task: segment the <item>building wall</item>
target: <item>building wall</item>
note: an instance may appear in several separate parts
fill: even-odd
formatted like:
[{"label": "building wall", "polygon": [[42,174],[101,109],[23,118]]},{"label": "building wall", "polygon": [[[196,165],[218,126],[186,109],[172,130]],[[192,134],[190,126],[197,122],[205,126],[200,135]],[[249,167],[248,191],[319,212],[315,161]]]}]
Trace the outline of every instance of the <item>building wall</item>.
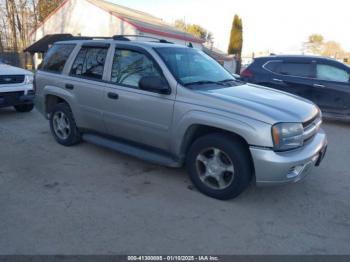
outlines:
[{"label": "building wall", "polygon": [[236,61],[232,58],[232,60],[225,60],[223,65],[229,72],[233,73],[237,72],[236,71],[237,64]]},{"label": "building wall", "polygon": [[[66,0],[62,6],[60,7],[39,26],[29,37],[31,43],[34,43],[43,37],[48,34],[56,34],[69,33],[75,36],[81,35],[82,36],[112,36],[117,34],[132,35],[137,35],[137,34],[159,38],[182,45],[187,45],[189,42],[183,40],[147,33],[139,32],[135,27],[102,9],[85,0]],[[41,62],[42,58],[38,54],[34,54],[34,59],[35,69]],[[202,45],[199,43],[192,43],[195,48],[202,49]]]},{"label": "building wall", "polygon": [[88,2],[84,0],[69,0],[61,8],[44,22],[30,37],[32,43],[40,39],[47,34],[64,33],[69,33],[73,35],[92,36],[112,36],[116,34],[136,34],[136,29],[132,26],[120,20],[114,16]]}]

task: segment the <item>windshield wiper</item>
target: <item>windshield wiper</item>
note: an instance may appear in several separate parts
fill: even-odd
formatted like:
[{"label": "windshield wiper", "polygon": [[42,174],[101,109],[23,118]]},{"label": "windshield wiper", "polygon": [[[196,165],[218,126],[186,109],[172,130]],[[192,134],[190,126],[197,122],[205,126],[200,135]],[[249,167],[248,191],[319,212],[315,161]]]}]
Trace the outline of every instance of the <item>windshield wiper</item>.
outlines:
[{"label": "windshield wiper", "polygon": [[219,81],[208,81],[203,80],[199,81],[191,82],[184,84],[185,86],[194,85],[199,85],[210,84],[214,84],[226,86],[223,82]]},{"label": "windshield wiper", "polygon": [[235,82],[235,85],[239,85],[244,83],[245,82],[239,79],[236,78],[232,79],[225,79],[218,82],[225,83]]},{"label": "windshield wiper", "polygon": [[229,78],[231,79],[225,79],[218,82],[223,83],[235,81],[237,80],[234,78]]}]

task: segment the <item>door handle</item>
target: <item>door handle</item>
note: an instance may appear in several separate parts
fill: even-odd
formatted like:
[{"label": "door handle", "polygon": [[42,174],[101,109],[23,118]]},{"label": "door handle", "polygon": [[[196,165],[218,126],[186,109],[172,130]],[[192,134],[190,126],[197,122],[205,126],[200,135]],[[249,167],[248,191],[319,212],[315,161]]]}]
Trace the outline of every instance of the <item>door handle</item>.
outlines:
[{"label": "door handle", "polygon": [[73,90],[74,89],[74,85],[70,84],[65,84],[65,88],[71,90]]},{"label": "door handle", "polygon": [[273,81],[279,82],[282,83],[283,81],[284,80],[274,78]]},{"label": "door handle", "polygon": [[314,87],[323,88],[325,88],[325,86],[320,84],[313,84]]},{"label": "door handle", "polygon": [[108,92],[107,96],[109,97],[107,98],[114,99],[118,99],[119,97],[119,95],[115,93],[109,92]]}]

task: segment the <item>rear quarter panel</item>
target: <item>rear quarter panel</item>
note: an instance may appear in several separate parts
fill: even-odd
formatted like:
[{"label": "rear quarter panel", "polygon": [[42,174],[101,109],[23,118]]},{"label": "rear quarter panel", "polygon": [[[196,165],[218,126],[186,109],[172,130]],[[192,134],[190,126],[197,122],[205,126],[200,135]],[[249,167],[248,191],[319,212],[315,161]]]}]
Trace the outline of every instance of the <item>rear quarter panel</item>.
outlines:
[{"label": "rear quarter panel", "polygon": [[79,118],[79,112],[76,106],[75,98],[73,94],[68,91],[64,89],[65,79],[66,81],[66,76],[60,74],[50,73],[42,71],[37,71],[35,78],[36,86],[36,107],[42,114],[46,116],[46,103],[48,95],[53,95],[59,97],[64,100],[68,103],[77,121]]}]

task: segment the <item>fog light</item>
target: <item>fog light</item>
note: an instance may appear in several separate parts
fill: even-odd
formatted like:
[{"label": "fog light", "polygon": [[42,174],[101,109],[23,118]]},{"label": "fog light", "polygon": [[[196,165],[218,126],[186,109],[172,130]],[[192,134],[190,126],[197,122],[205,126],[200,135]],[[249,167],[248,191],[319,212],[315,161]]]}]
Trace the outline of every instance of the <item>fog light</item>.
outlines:
[{"label": "fog light", "polygon": [[305,165],[301,165],[293,167],[292,167],[287,175],[287,178],[290,178],[288,179],[293,178],[299,176],[305,167]]}]

